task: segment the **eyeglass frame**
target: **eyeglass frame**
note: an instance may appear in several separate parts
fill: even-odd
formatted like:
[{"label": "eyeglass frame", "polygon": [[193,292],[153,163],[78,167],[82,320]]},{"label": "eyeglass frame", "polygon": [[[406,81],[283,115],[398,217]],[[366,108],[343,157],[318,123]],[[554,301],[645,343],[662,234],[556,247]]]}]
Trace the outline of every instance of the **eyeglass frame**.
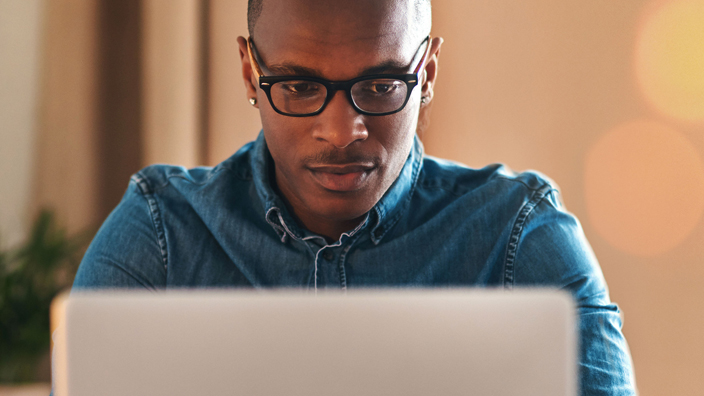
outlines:
[{"label": "eyeglass frame", "polygon": [[[272,108],[279,114],[294,117],[305,117],[318,115],[323,111],[335,95],[337,91],[342,90],[346,92],[348,100],[354,109],[360,114],[374,116],[383,116],[393,114],[399,112],[404,109],[409,100],[414,88],[418,85],[419,78],[418,73],[425,67],[431,46],[431,36],[429,35],[421,42],[421,46],[427,42],[426,49],[419,63],[412,74],[378,74],[366,75],[343,81],[332,81],[316,77],[308,76],[264,76],[259,64],[255,58],[259,55],[254,53],[254,44],[250,35],[247,39],[248,52],[251,65],[256,77],[259,86],[266,94]],[[394,79],[406,82],[407,90],[406,97],[402,105],[397,109],[392,111],[380,113],[369,112],[361,109],[355,104],[351,91],[352,86],[358,82],[373,79]],[[284,112],[278,109],[273,102],[271,95],[271,87],[278,82],[291,80],[302,81],[310,81],[319,83],[326,87],[326,97],[320,108],[314,112],[299,114],[293,114]],[[413,60],[417,56],[420,46],[414,55]]]}]

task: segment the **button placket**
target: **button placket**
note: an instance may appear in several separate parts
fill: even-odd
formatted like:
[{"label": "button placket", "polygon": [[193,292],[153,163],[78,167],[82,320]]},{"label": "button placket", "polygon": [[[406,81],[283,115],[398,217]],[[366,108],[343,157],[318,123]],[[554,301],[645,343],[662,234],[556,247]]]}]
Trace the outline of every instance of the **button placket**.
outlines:
[{"label": "button placket", "polygon": [[327,261],[332,261],[334,258],[334,253],[329,249],[325,249],[323,252],[323,258]]},{"label": "button placket", "polygon": [[319,261],[320,256],[324,260],[331,263],[335,258],[335,254],[329,249],[332,248],[339,247],[348,242],[350,238],[356,234],[369,220],[369,212],[364,220],[353,230],[348,233],[343,233],[338,241],[332,244],[328,244],[322,236],[312,236],[301,238],[305,241],[307,241],[320,238],[325,246],[320,247],[315,254],[314,263],[314,269],[313,276],[315,293],[317,294],[318,281]]}]

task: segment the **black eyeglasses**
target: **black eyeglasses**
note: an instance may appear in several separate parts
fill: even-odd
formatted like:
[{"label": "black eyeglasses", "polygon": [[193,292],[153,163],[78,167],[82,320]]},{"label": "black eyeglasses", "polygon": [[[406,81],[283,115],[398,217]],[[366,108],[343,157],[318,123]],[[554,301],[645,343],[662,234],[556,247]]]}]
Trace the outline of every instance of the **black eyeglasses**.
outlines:
[{"label": "black eyeglasses", "polygon": [[315,77],[301,76],[264,76],[257,61],[252,38],[248,37],[248,46],[250,62],[260,87],[266,94],[273,109],[279,114],[296,117],[314,116],[322,112],[338,90],[345,90],[348,99],[356,111],[362,114],[380,116],[392,114],[401,111],[407,103],[414,87],[418,84],[419,78],[418,74],[425,65],[430,48],[430,35],[421,44],[428,42],[422,58],[412,74],[379,74],[362,76],[346,81],[331,81]]}]

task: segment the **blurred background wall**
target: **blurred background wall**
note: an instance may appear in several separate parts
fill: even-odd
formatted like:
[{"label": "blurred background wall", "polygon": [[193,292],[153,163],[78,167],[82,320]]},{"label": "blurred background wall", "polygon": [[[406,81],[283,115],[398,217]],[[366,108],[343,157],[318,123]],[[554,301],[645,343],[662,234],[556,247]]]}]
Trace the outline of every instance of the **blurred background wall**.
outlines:
[{"label": "blurred background wall", "polygon": [[37,122],[39,111],[40,49],[43,32],[43,2],[37,0],[19,1],[0,0],[0,192],[0,247],[14,245],[22,240],[27,227],[25,214],[28,210],[27,204],[30,198],[33,177],[32,173],[35,157],[35,137],[38,126]]},{"label": "blurred background wall", "polygon": [[[478,167],[501,161],[517,170],[538,169],[559,183],[567,207],[579,217],[601,263],[613,298],[624,310],[625,332],[632,350],[641,395],[699,395],[704,387],[704,290],[701,286],[704,268],[704,0],[534,0],[434,0],[433,35],[445,37],[430,125],[422,137],[428,153]],[[119,200],[131,174],[149,163],[165,162],[189,166],[217,164],[257,135],[260,125],[257,111],[246,102],[235,38],[246,33],[246,0],[0,0],[0,234],[4,244],[19,242],[37,208],[53,206],[68,229],[75,231],[98,225]]]}]

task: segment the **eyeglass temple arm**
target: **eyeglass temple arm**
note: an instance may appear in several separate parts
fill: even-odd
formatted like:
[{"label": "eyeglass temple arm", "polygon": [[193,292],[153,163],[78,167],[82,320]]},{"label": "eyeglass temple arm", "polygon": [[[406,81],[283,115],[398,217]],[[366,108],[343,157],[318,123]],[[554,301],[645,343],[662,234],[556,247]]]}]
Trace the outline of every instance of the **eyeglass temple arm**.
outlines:
[{"label": "eyeglass temple arm", "polygon": [[[248,53],[252,70],[256,73],[257,82],[259,81],[259,77],[263,75],[263,73],[259,65],[254,56],[252,39],[249,36],[247,40],[248,49]],[[429,35],[426,39],[427,43],[428,43],[420,62],[416,68],[413,73],[417,75],[425,66],[427,62],[428,55],[430,51],[432,41],[432,37]]]},{"label": "eyeglass temple arm", "polygon": [[416,68],[413,73],[414,74],[418,75],[419,72],[425,67],[430,50],[432,42],[432,38],[429,34],[425,41],[428,43],[420,62]]},{"label": "eyeglass temple arm", "polygon": [[263,75],[263,73],[259,65],[254,56],[253,49],[253,45],[251,37],[247,38],[248,53],[251,67],[255,74],[257,80],[257,84],[259,82],[259,78]]}]

